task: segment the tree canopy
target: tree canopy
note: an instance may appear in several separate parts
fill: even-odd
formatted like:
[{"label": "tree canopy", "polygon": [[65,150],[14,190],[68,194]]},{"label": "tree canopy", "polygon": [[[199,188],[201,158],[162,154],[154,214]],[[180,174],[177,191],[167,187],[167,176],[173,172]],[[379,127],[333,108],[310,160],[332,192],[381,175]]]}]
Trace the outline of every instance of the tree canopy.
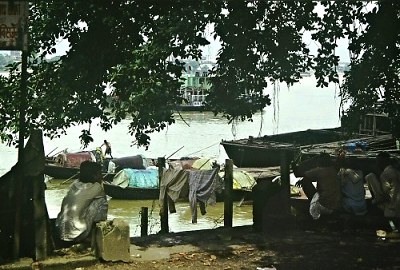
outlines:
[{"label": "tree canopy", "polygon": [[[29,62],[27,118],[28,129],[41,128],[46,136],[59,136],[71,125],[88,123],[88,129],[82,131],[81,139],[87,144],[90,140],[90,123],[95,118],[99,118],[101,127],[106,131],[126,117],[130,120],[129,132],[142,145],[150,144],[149,133],[161,130],[174,122],[174,110],[182,98],[179,94],[180,78],[184,67],[183,59],[200,59],[202,55],[201,47],[208,44],[206,26],[213,25],[213,37],[220,40],[221,46],[217,56],[217,66],[212,72],[212,86],[208,93],[207,106],[216,114],[223,114],[228,121],[241,120],[251,120],[253,114],[271,104],[270,96],[263,91],[267,85],[276,82],[284,82],[290,85],[299,81],[302,71],[314,70],[318,86],[325,87],[331,82],[340,84],[340,95],[344,101],[350,101],[351,105],[346,114],[348,121],[365,112],[379,100],[383,100],[381,109],[397,119],[399,100],[399,13],[400,3],[394,1],[364,2],[331,1],[327,2],[299,1],[272,1],[210,0],[188,1],[184,0],[142,1],[138,0],[116,1],[65,1],[50,0],[32,2],[30,7],[29,30]],[[15,143],[18,130],[18,119],[20,74],[19,63],[10,66],[10,77],[0,77],[0,135],[9,143]],[[340,62],[335,50],[339,38],[348,38],[351,58],[350,69],[345,75],[344,81],[340,82],[336,68]],[[55,52],[56,41],[61,38],[69,40],[71,50],[55,61],[44,61]],[[312,38],[319,46],[317,55],[312,54],[302,36],[307,31],[312,34]],[[106,90],[107,84],[113,88],[111,95]],[[317,4],[323,12],[323,16],[316,8]]]}]

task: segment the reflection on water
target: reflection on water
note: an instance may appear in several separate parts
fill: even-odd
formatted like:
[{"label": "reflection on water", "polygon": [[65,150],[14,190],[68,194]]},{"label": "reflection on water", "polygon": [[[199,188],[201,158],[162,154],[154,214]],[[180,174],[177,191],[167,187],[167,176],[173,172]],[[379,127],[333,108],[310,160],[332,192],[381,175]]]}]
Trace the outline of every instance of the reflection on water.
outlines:
[{"label": "reflection on water", "polygon": [[[130,227],[130,236],[140,236],[141,211],[143,206],[148,208],[149,223],[148,221],[149,234],[155,234],[160,231],[160,226],[159,207],[158,200],[119,200],[109,199],[109,206],[108,219],[121,218],[127,221]],[[205,229],[209,229],[223,226],[224,202],[219,202],[213,206],[208,206],[206,215],[202,216],[198,210],[197,224],[192,223],[191,209],[188,202],[178,202],[176,205],[176,213],[169,214],[169,228],[171,232],[187,231]],[[45,196],[50,218],[56,218],[61,208],[61,202],[66,193],[71,182],[65,183],[61,180],[51,180],[47,182],[47,188]],[[239,208],[238,202],[234,202],[233,214],[233,226],[249,225],[252,224],[252,206],[243,204]]]},{"label": "reflection on water", "polygon": [[[137,201],[115,200],[111,199],[109,202],[109,219],[118,218],[122,218],[128,221],[130,226],[130,232],[131,236],[140,236],[141,208],[144,207],[148,207],[149,223],[148,222],[149,234],[154,234],[160,231],[160,222],[158,201]],[[168,218],[169,224],[169,228],[171,232],[187,231],[205,229],[209,229],[223,226],[224,222],[223,220],[224,206],[223,202],[219,202],[213,206],[208,206],[206,215],[202,216],[198,210],[197,224],[193,224],[191,221],[192,219],[191,210],[188,202],[178,202],[176,205],[176,213],[170,213]],[[233,226],[247,225],[252,224],[252,205],[243,205],[234,207]]]}]

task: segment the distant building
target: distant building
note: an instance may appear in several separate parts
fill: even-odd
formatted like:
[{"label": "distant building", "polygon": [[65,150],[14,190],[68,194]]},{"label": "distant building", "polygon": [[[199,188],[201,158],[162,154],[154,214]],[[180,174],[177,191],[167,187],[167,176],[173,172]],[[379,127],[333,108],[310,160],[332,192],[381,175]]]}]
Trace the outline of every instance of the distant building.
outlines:
[{"label": "distant building", "polygon": [[338,66],[336,68],[337,71],[341,73],[344,73],[345,71],[349,71],[349,63],[345,62],[339,62]]},{"label": "distant building", "polygon": [[200,107],[204,107],[204,103],[207,95],[206,90],[210,89],[211,85],[209,77],[210,72],[216,64],[215,62],[208,60],[197,61],[191,60],[186,60],[184,67],[184,71],[182,75],[182,85],[179,91],[184,100],[183,104],[179,105],[182,110],[188,109],[199,109]]},{"label": "distant building", "polygon": [[19,51],[9,51],[3,50],[5,51],[1,51],[0,56],[0,70],[4,71],[5,67],[6,66],[15,62],[17,62],[21,61],[21,52]]}]

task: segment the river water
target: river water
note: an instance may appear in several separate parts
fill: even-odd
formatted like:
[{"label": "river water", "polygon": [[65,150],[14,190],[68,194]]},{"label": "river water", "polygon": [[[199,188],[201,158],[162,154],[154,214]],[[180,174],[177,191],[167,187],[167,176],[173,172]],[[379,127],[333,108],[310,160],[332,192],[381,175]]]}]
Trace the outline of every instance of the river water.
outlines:
[{"label": "river water", "polygon": [[[307,77],[297,84],[289,88],[282,86],[273,94],[273,88],[268,89],[276,102],[253,117],[254,122],[240,122],[233,126],[228,124],[226,120],[219,116],[215,116],[210,112],[182,112],[180,118],[177,114],[176,123],[165,130],[151,135],[151,143],[148,149],[132,145],[133,138],[128,133],[129,120],[125,120],[107,132],[101,130],[97,122],[93,122],[90,128],[94,141],[87,147],[91,149],[100,146],[105,138],[112,143],[113,157],[119,157],[140,154],[150,158],[164,157],[179,158],[185,156],[213,157],[221,163],[228,157],[219,143],[223,140],[237,139],[250,136],[269,135],[313,128],[327,128],[340,126],[339,107],[340,101],[337,97],[337,91],[334,85],[321,89],[315,87],[315,81],[313,77]],[[110,199],[109,204],[109,219],[119,217],[129,221],[131,236],[138,236],[140,232],[140,213],[141,207],[149,207],[149,225],[150,233],[156,233],[160,229],[158,201],[127,201]],[[206,216],[198,216],[198,224],[192,224],[189,203],[177,203],[177,213],[169,215],[169,225],[172,232],[211,228],[223,225],[223,203],[219,203],[215,206],[208,206]],[[80,150],[79,134],[81,130],[89,126],[76,126],[68,129],[67,134],[57,139],[44,138],[45,153],[55,153],[67,148],[71,151]],[[61,185],[62,181],[50,179],[46,193],[46,201],[50,218],[55,218],[59,210],[61,202],[69,183]],[[0,143],[0,175],[4,174],[17,162],[17,150]],[[252,205],[235,205],[234,210],[233,226],[252,224]]]}]

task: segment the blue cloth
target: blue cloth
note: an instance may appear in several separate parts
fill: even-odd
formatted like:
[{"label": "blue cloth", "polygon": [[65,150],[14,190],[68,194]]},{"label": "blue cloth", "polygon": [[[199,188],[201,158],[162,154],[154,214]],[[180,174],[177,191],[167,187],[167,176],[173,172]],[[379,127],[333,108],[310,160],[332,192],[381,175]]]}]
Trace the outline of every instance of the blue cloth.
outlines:
[{"label": "blue cloth", "polygon": [[342,205],[345,211],[357,215],[363,215],[367,213],[367,208],[365,198],[365,190],[364,185],[363,176],[362,172],[358,170],[354,170],[347,168],[341,168],[338,174],[339,179],[341,180],[342,200]]},{"label": "blue cloth", "polygon": [[131,169],[125,168],[127,169],[123,169],[124,173],[128,176],[129,182],[128,186],[130,187],[143,188],[157,188],[158,186],[158,169],[149,168],[144,170],[142,169]]}]

